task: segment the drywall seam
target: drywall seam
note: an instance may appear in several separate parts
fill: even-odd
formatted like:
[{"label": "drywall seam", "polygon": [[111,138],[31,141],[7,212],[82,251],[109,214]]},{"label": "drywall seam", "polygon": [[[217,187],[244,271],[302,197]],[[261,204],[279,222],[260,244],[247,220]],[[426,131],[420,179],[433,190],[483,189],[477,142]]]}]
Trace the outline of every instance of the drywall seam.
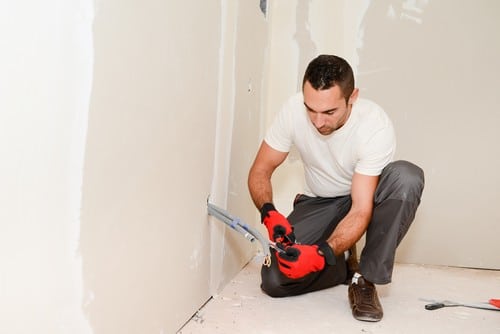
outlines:
[{"label": "drywall seam", "polygon": [[[225,208],[227,204],[230,168],[230,160],[232,137],[232,132],[234,120],[235,90],[235,51],[237,31],[237,23],[238,1],[221,0],[221,9],[220,51],[219,60],[218,89],[215,137],[215,143],[213,173],[211,191],[209,198],[210,202]],[[223,273],[223,261],[225,246],[225,228],[213,218],[209,218],[211,225],[211,238],[210,257],[211,261],[210,272],[210,293],[215,294],[219,288]]]},{"label": "drywall seam", "polygon": [[299,92],[302,88],[302,80],[303,72],[310,60],[317,55],[318,51],[317,41],[312,37],[310,11],[311,2],[297,1],[295,26],[296,28],[294,36],[294,41],[298,50],[296,88]]},{"label": "drywall seam", "polygon": [[74,256],[74,264],[72,269],[72,273],[75,286],[76,299],[78,302],[76,316],[80,319],[76,322],[81,324],[82,328],[71,328],[76,325],[75,323],[67,324],[66,329],[73,333],[77,333],[77,329],[84,333],[93,333],[89,322],[84,313],[84,289],[82,259],[79,250],[82,198],[83,177],[85,150],[87,135],[88,116],[91,96],[93,75],[93,59],[94,55],[93,46],[93,38],[94,4],[94,0],[79,0],[77,15],[81,18],[81,24],[77,26],[76,36],[78,40],[79,49],[77,53],[81,62],[79,69],[80,72],[78,77],[79,89],[75,103],[78,107],[72,128],[70,166],[71,164],[70,191],[72,200],[69,205],[72,215],[72,225],[70,244],[71,255]]},{"label": "drywall seam", "polygon": [[0,333],[61,333],[90,334],[92,330],[82,308],[83,291],[82,260],[78,253],[80,226],[81,188],[87,117],[92,77],[92,40],[93,0],[50,0],[46,1],[26,0],[0,3],[0,38],[2,42],[2,62],[0,66],[0,99],[2,143],[0,147],[2,162],[1,180],[2,254],[0,273],[1,314]]},{"label": "drywall seam", "polygon": [[359,55],[358,51],[362,49],[364,45],[364,32],[365,28],[363,24],[364,19],[366,15],[371,4],[372,0],[361,0],[356,2],[347,1],[344,13],[344,17],[348,18],[356,17],[354,26],[352,31],[346,32],[352,37],[355,42],[355,45],[346,45],[346,50],[344,52],[348,57],[351,66],[356,76],[358,75],[359,59]]}]

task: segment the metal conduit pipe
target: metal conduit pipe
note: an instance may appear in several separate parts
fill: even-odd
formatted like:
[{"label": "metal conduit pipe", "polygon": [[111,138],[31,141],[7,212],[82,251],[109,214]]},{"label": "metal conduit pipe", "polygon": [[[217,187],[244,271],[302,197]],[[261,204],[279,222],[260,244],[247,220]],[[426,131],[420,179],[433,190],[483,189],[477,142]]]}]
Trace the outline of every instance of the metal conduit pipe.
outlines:
[{"label": "metal conduit pipe", "polygon": [[264,255],[264,265],[270,266],[271,262],[270,245],[268,240],[256,229],[249,225],[245,223],[239,218],[233,216],[226,211],[214,205],[207,201],[208,214],[218,219],[223,222],[230,227],[244,236],[248,240],[251,242],[254,242],[256,238],[261,244]]},{"label": "metal conduit pipe", "polygon": [[208,213],[213,216],[227,224],[227,225],[241,234],[248,240],[253,243],[256,239],[253,234],[252,234],[240,224],[239,218],[235,218],[231,216],[226,212],[219,208],[211,204],[208,204]]}]

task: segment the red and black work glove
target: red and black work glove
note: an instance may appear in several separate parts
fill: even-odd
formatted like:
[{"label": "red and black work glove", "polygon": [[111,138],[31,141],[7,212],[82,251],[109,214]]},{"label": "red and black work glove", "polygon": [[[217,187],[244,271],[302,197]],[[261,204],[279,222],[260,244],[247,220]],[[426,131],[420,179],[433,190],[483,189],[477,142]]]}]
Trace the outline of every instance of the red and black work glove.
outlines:
[{"label": "red and black work glove", "polygon": [[336,258],[332,249],[326,242],[324,242],[318,245],[308,245],[296,244],[286,247],[284,252],[277,254],[278,265],[281,272],[290,279],[299,279],[311,273],[323,270],[326,264],[331,265],[335,265],[336,261]]},{"label": "red and black work glove", "polygon": [[290,244],[295,242],[295,236],[293,232],[293,228],[285,217],[277,211],[272,203],[265,203],[260,210],[261,214],[261,219],[262,223],[266,226],[269,235],[269,239],[275,242],[286,244]]}]

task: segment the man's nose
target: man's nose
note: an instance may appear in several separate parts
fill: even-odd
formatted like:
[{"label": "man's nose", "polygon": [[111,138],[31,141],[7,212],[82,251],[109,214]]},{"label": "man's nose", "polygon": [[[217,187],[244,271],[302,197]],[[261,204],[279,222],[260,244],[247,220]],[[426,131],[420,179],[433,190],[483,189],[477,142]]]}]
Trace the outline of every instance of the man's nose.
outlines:
[{"label": "man's nose", "polygon": [[317,113],[313,115],[313,117],[312,121],[316,128],[321,128],[325,123],[325,119],[323,115],[319,113]]}]

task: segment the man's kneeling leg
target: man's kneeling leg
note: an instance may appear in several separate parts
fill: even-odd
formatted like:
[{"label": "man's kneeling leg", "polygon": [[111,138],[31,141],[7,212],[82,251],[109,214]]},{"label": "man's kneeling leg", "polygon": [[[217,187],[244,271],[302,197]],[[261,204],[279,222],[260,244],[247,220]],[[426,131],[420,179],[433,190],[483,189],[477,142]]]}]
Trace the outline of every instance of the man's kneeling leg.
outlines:
[{"label": "man's kneeling leg", "polygon": [[263,266],[261,270],[262,283],[261,286],[262,290],[271,297],[280,297],[293,296],[328,288],[345,282],[347,275],[346,263],[344,255],[338,256],[336,265],[332,266],[327,266],[321,271],[311,273],[299,279],[291,279],[285,276],[279,269],[276,257],[275,251],[271,250],[271,267]]}]

